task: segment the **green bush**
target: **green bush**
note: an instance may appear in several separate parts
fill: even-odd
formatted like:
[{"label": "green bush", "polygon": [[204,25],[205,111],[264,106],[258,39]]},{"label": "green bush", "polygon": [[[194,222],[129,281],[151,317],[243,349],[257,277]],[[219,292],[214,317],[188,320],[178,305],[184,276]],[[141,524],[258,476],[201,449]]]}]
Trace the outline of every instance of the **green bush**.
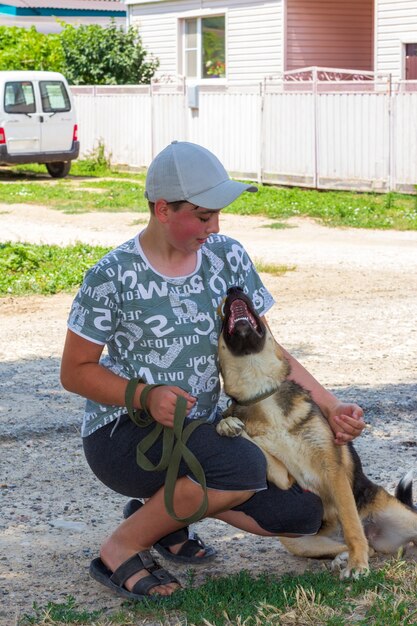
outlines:
[{"label": "green bush", "polygon": [[89,245],[80,243],[63,248],[56,245],[39,245],[7,242],[0,244],[0,296],[10,295],[39,294],[47,295],[70,290],[80,286],[87,269],[94,265],[110,249],[99,246],[94,247]]},{"label": "green bush", "polygon": [[55,34],[47,34],[39,33],[33,25],[30,29],[25,28],[0,26],[0,70],[42,70],[64,72],[65,68],[65,64],[64,53],[59,35]]},{"label": "green bush", "polygon": [[96,25],[84,25],[77,27],[61,22],[63,29],[60,34],[45,34],[37,32],[36,28],[0,27],[0,70],[42,70],[63,72],[70,84],[80,85],[133,84],[149,84],[160,62],[153,58],[147,60],[147,52],[142,46],[138,30],[132,26],[126,31],[113,22],[109,26],[103,27]]}]

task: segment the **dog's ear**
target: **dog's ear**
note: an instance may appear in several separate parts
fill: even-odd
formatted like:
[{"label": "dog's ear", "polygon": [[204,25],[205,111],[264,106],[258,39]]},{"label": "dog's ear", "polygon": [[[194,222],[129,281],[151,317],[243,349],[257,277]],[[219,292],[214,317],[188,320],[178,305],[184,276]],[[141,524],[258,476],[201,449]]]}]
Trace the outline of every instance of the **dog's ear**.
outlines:
[{"label": "dog's ear", "polygon": [[278,361],[282,362],[281,372],[283,381],[290,373],[291,369],[288,361],[282,349],[279,345],[275,340],[271,334],[271,338],[274,343],[274,349],[275,355]]},{"label": "dog's ear", "polygon": [[283,351],[279,345],[274,341],[274,349],[277,359],[282,360],[284,360],[284,355]]},{"label": "dog's ear", "polygon": [[222,321],[224,320],[224,308],[226,300],[226,298],[225,296],[219,304],[216,311],[218,316],[219,316]]},{"label": "dog's ear", "polygon": [[268,326],[267,329],[267,340],[272,341],[275,354],[278,360],[282,361],[285,360],[284,352],[275,339],[270,330]]},{"label": "dog's ear", "polygon": [[223,374],[224,367],[225,369],[225,363],[227,359],[230,354],[230,352],[227,347],[226,343],[224,339],[223,334],[220,334],[218,344],[218,353],[220,370]]}]

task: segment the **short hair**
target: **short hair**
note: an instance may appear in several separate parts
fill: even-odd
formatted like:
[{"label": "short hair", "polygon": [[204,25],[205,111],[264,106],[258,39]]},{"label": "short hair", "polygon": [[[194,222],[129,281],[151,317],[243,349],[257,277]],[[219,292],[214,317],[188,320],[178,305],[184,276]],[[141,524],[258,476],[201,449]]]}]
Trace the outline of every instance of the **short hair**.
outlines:
[{"label": "short hair", "polygon": [[[177,211],[182,207],[180,206],[188,201],[186,200],[178,200],[180,201],[168,202],[166,203],[168,204],[173,208],[174,212]],[[155,211],[155,202],[149,201],[148,200],[148,204],[150,212],[150,213],[154,215]]]}]

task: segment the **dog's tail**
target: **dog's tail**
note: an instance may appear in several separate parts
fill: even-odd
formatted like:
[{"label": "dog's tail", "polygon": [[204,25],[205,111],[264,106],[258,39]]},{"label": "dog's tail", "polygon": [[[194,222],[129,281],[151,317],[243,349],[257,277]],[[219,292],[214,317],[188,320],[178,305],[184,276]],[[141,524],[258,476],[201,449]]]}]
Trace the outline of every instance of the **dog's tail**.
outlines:
[{"label": "dog's tail", "polygon": [[411,470],[402,477],[396,488],[395,492],[395,496],[400,502],[413,509],[417,512],[417,507],[413,504],[412,483],[413,476],[413,472]]}]

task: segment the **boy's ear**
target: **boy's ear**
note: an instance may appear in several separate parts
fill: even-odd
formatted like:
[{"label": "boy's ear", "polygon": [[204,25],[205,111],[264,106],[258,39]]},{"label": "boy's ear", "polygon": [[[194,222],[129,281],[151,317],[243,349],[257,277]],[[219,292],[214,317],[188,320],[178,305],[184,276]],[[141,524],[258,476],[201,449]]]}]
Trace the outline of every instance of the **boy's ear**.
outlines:
[{"label": "boy's ear", "polygon": [[157,219],[163,223],[167,221],[169,213],[169,206],[167,202],[163,199],[159,199],[155,202],[154,209],[154,213]]}]

